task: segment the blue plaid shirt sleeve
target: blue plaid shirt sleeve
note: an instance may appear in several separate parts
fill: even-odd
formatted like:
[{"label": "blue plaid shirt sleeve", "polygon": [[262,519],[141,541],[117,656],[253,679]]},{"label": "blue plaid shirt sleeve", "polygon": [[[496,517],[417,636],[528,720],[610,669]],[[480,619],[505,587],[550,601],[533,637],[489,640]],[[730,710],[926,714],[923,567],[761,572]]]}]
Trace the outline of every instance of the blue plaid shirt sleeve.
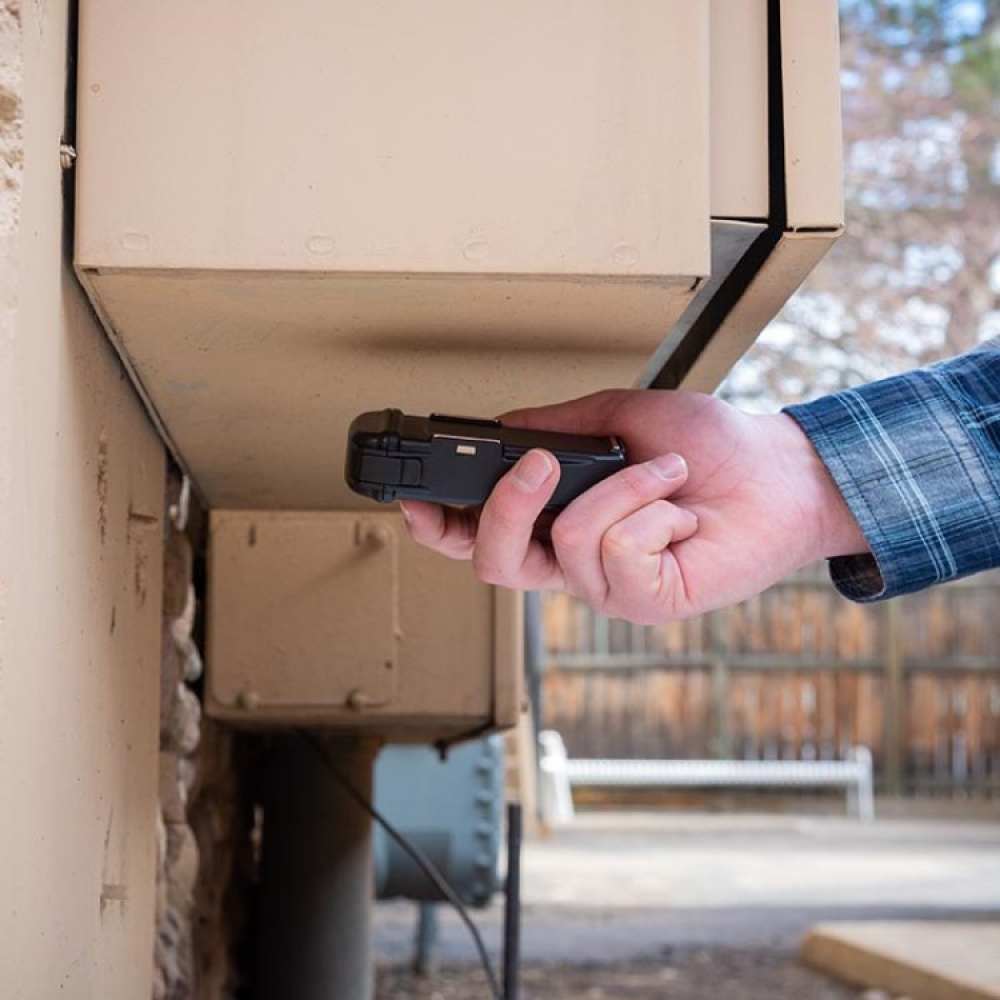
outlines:
[{"label": "blue plaid shirt sleeve", "polygon": [[831,578],[841,593],[855,601],[868,601],[892,597],[1000,565],[1000,340],[993,340],[968,353],[933,366],[791,407],[784,411],[797,421],[830,471],[871,548],[871,554],[835,558],[830,561]]}]

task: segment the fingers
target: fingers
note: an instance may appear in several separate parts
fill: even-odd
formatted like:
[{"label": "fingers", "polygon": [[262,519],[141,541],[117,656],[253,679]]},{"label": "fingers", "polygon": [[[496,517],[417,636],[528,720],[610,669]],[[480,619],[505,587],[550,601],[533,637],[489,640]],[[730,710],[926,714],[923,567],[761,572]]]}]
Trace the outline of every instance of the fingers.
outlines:
[{"label": "fingers", "polygon": [[456,509],[407,500],[403,506],[411,533],[416,541],[453,558],[472,559],[477,575],[486,582],[516,589],[566,589],[603,613],[641,622],[667,621],[686,600],[684,582],[671,547],[692,537],[699,527],[696,515],[671,501],[687,480],[688,470],[681,456],[670,454],[628,467],[598,484],[572,502],[552,523],[550,546],[533,537],[533,529],[559,482],[559,466],[553,456],[541,449],[528,452],[497,485],[481,511]]},{"label": "fingers", "polygon": [[697,529],[697,518],[688,511],[661,499],[644,507],[615,524],[606,531],[601,541],[601,564],[609,588],[605,603],[606,613],[622,616],[639,623],[656,623],[663,620],[665,612],[685,599],[683,584],[676,561],[668,548],[693,536]]},{"label": "fingers", "polygon": [[473,509],[459,509],[421,501],[408,500],[399,504],[411,535],[417,542],[454,559],[471,559],[476,539],[478,512]]},{"label": "fingers", "polygon": [[469,508],[460,509],[408,499],[400,505],[411,535],[415,541],[451,558],[472,559],[478,576],[486,582],[518,589],[559,589],[562,585],[562,575],[548,545],[532,536],[536,522],[554,492],[559,480],[559,464],[552,455],[540,450],[533,450],[524,455],[497,485],[481,511]]},{"label": "fingers", "polygon": [[559,480],[559,464],[552,455],[539,448],[526,453],[494,488],[479,517],[479,528],[474,548],[473,561],[478,576],[486,582],[517,589],[554,589],[562,586],[562,575],[549,547],[532,537],[535,522],[554,493]]},{"label": "fingers", "polygon": [[[641,548],[651,546],[643,555],[664,551],[676,531],[693,533],[697,521],[692,513],[661,501],[677,492],[687,479],[687,465],[679,455],[669,454],[627,468],[596,485],[572,502],[552,525],[552,543],[569,589],[594,606],[601,609],[608,604],[614,584],[606,575],[603,554],[606,539],[613,552],[623,545],[631,555],[637,540]],[[640,577],[639,590],[648,589],[652,562],[647,560],[631,570]],[[615,568],[628,570],[626,558],[615,558]],[[655,542],[661,539],[663,543],[655,548]]]}]

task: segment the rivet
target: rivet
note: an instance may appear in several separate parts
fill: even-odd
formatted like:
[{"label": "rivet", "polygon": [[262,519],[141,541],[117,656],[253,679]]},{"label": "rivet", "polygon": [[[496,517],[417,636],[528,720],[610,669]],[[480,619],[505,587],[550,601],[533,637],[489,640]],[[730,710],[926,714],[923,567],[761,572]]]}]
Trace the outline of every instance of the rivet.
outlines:
[{"label": "rivet", "polygon": [[613,249],[613,258],[616,263],[623,266],[633,266],[638,262],[639,256],[638,248],[628,243],[623,242],[616,245]]},{"label": "rivet", "polygon": [[120,244],[122,248],[128,251],[145,251],[150,249],[151,243],[151,239],[148,234],[140,232],[127,232],[122,234],[120,240]]},{"label": "rivet", "polygon": [[490,246],[488,242],[484,240],[470,240],[463,245],[462,252],[466,259],[472,261],[481,261],[486,259],[490,253]]},{"label": "rivet", "polygon": [[321,234],[313,234],[306,241],[306,246],[310,253],[321,255],[329,255],[334,251],[336,244],[334,239],[328,236]]},{"label": "rivet", "polygon": [[380,549],[386,547],[389,543],[392,535],[384,525],[367,525],[365,530],[361,533],[361,541],[373,548]]},{"label": "rivet", "polygon": [[239,693],[237,697],[237,706],[248,711],[254,711],[259,708],[261,701],[259,693],[253,690],[246,690]]}]

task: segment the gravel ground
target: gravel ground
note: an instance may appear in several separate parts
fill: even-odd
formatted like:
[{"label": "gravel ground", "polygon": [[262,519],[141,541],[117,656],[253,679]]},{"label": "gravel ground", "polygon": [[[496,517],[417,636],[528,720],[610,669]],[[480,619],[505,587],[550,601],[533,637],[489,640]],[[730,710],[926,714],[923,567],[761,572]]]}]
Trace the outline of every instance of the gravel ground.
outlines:
[{"label": "gravel ground", "polygon": [[[667,951],[659,961],[647,959],[609,964],[529,964],[522,969],[520,1000],[858,1000],[862,993],[809,970],[789,955],[763,951],[698,949],[690,951]],[[401,966],[382,966],[377,973],[376,1000],[490,1000],[481,968],[463,964],[442,966],[434,976],[420,979]]]}]

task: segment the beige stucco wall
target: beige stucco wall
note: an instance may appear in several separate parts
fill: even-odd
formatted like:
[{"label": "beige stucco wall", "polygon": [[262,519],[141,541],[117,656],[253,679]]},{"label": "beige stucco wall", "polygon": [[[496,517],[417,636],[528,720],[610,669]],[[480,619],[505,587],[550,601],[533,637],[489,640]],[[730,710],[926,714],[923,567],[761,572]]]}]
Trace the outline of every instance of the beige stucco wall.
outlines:
[{"label": "beige stucco wall", "polygon": [[67,14],[65,1],[18,5],[17,0],[0,0],[0,984],[3,998],[139,998],[149,995],[152,959],[163,484],[163,453],[69,270],[63,235],[59,143],[63,125]]}]

